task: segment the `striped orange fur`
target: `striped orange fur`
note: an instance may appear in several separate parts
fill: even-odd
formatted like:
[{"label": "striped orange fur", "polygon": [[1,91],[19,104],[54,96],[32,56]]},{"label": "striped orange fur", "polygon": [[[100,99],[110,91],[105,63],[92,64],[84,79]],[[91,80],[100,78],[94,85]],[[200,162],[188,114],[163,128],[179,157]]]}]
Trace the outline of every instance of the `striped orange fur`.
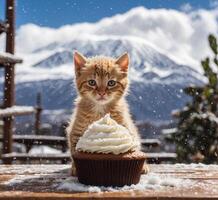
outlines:
[{"label": "striped orange fur", "polygon": [[[72,154],[75,150],[76,144],[80,136],[82,136],[84,132],[92,122],[96,121],[103,117],[106,113],[110,113],[110,116],[120,124],[126,127],[135,138],[138,142],[140,139],[136,126],[134,124],[130,114],[127,102],[125,99],[125,96],[128,90],[128,75],[129,57],[127,53],[124,54],[117,59],[115,59],[108,57],[98,56],[90,58],[86,58],[78,52],[74,52],[75,80],[78,96],[75,102],[75,108],[68,127],[67,130],[69,145]],[[73,164],[73,174],[75,174],[75,169]]]}]

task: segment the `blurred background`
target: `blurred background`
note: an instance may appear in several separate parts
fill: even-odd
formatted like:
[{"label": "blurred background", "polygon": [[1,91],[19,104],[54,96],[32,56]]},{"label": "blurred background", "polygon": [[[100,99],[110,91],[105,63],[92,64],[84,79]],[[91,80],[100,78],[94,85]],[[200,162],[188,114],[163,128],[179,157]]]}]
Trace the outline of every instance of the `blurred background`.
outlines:
[{"label": "blurred background", "polygon": [[[176,1],[172,0],[113,0],[109,1],[93,0],[46,0],[29,1],[19,0],[15,2],[16,7],[15,44],[15,54],[24,60],[21,64],[16,65],[15,72],[15,105],[21,105],[39,107],[38,128],[35,121],[38,116],[34,115],[23,116],[14,119],[13,134],[17,136],[22,135],[59,136],[64,138],[64,128],[73,110],[73,102],[76,96],[76,91],[73,82],[74,78],[73,51],[77,50],[87,56],[102,55],[116,57],[127,51],[130,56],[131,62],[129,76],[131,81],[130,92],[127,98],[130,105],[131,113],[139,129],[144,142],[147,151],[164,153],[169,152],[178,154],[163,154],[170,159],[176,159],[181,162],[217,162],[217,123],[217,81],[217,68],[216,64],[217,52],[216,39],[218,31],[218,0],[180,0]],[[36,143],[32,142],[29,146],[23,144],[26,140],[22,139],[17,143],[13,143],[13,152],[39,154],[58,153],[62,152],[61,148],[54,146],[50,147],[47,142],[40,146],[36,137]],[[4,100],[4,70],[0,70],[0,83],[1,87],[0,98]],[[4,20],[5,14],[6,0],[0,0],[0,19]],[[4,32],[0,37],[0,52],[5,52],[6,36]],[[210,63],[201,63],[208,55],[211,59]],[[199,120],[193,119],[193,113],[200,115]],[[204,158],[212,154],[212,158],[208,160]],[[209,34],[213,34],[210,38],[210,45],[208,39]],[[201,115],[210,112],[206,117]],[[159,148],[153,150],[154,146]],[[179,138],[182,134],[185,137]],[[204,127],[200,127],[205,122]],[[206,134],[210,132],[210,137]],[[63,151],[67,151],[66,146]],[[16,155],[12,158],[16,160]]]}]

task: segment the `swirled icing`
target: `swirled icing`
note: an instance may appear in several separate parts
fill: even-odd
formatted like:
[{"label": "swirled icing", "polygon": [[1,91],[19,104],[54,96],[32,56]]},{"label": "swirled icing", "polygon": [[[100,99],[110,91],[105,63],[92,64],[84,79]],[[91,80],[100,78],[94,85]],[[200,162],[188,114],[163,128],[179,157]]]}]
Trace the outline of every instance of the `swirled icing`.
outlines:
[{"label": "swirled icing", "polygon": [[123,126],[118,124],[116,121],[111,118],[109,114],[106,114],[104,117],[97,121],[96,121],[90,125],[83,135],[79,140],[76,146],[76,150],[84,152],[95,153],[102,153],[106,154],[111,153],[116,155],[127,152],[132,150],[132,151],[137,148],[137,144],[134,140],[132,136],[129,132],[128,129]]}]

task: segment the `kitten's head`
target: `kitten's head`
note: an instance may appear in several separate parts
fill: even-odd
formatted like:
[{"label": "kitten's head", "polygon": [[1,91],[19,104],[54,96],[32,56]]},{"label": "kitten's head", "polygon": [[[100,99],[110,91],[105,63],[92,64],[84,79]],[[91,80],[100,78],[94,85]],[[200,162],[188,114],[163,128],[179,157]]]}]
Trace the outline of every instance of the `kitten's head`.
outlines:
[{"label": "kitten's head", "polygon": [[128,85],[128,79],[127,75],[128,73],[129,57],[127,53],[123,54],[123,55],[116,59],[106,57],[98,56],[90,58],[86,58],[81,54],[75,51],[74,56],[75,74],[76,80],[76,84],[79,94],[83,98],[87,98],[95,103],[100,104],[106,104],[115,101],[119,100],[125,93],[127,89]]}]

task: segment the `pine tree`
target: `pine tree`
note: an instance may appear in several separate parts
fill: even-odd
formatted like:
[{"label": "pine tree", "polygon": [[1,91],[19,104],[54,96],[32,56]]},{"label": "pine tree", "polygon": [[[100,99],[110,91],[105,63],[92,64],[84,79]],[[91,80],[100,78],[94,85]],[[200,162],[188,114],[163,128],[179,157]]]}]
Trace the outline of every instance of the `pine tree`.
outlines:
[{"label": "pine tree", "polygon": [[177,157],[179,162],[184,162],[188,163],[193,162],[214,163],[218,163],[218,105],[218,75],[212,67],[212,65],[218,69],[218,47],[216,38],[212,35],[209,35],[208,39],[210,47],[213,53],[213,57],[211,58],[208,57],[201,61],[201,65],[204,71],[204,75],[207,80],[207,84],[199,87],[195,86],[191,86],[184,89],[184,92],[188,95],[192,97],[192,101],[188,103],[182,110],[178,111],[174,114],[178,119],[177,131],[171,135],[170,140],[176,145],[176,149]]}]

